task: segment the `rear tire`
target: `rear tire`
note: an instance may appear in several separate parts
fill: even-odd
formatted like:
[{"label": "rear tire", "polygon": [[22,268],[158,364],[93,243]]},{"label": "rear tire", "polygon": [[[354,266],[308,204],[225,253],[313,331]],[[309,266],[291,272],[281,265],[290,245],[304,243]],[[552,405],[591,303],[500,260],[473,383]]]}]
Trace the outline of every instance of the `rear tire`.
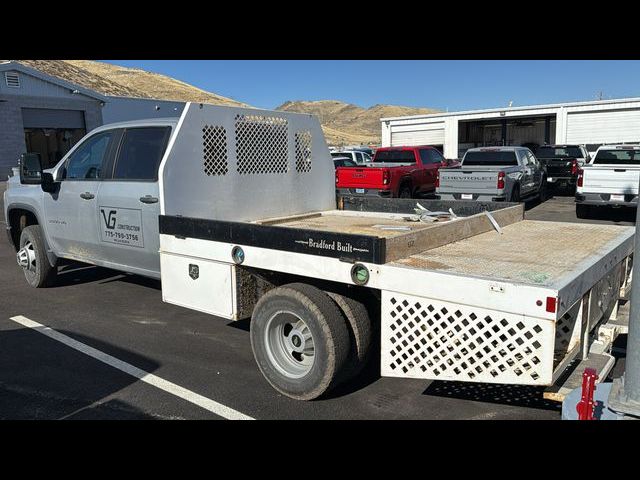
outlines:
[{"label": "rear tire", "polygon": [[590,205],[578,204],[576,204],[576,214],[577,218],[582,219],[587,219],[590,217],[591,213],[591,209]]},{"label": "rear tire", "polygon": [[329,297],[337,304],[346,320],[349,330],[351,347],[349,357],[342,371],[339,375],[339,383],[343,383],[356,377],[362,370],[369,360],[372,337],[372,328],[370,316],[364,304],[352,298],[339,294],[331,292],[326,292]]},{"label": "rear tire", "polygon": [[400,189],[399,194],[399,198],[412,198],[412,192],[410,186],[406,185],[403,185]]},{"label": "rear tire", "polygon": [[41,229],[39,225],[32,225],[24,228],[21,232],[19,246],[20,248],[17,254],[18,263],[22,267],[28,284],[35,288],[42,288],[53,284],[57,274],[57,267],[52,267],[49,262],[46,254],[46,250]]},{"label": "rear tire", "polygon": [[310,285],[299,283],[294,283],[271,289],[257,303],[253,313],[250,331],[251,343],[255,359],[261,372],[274,389],[291,398],[298,400],[312,400],[326,393],[338,384],[340,373],[346,364],[351,348],[347,324],[340,310],[331,298],[319,289]]},{"label": "rear tire", "polygon": [[520,189],[519,185],[514,185],[511,192],[510,198],[510,202],[518,203],[521,201],[520,196]]}]

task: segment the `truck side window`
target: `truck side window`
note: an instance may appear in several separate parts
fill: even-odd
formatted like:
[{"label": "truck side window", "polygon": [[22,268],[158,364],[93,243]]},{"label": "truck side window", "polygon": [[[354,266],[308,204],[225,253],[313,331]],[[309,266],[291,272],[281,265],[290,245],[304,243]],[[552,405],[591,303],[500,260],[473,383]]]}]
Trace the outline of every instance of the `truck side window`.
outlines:
[{"label": "truck side window", "polygon": [[142,127],[126,129],[122,141],[114,169],[113,179],[119,179],[153,181],[158,180],[158,168],[167,145],[170,131],[170,127]]},{"label": "truck side window", "polygon": [[444,158],[442,154],[436,149],[433,149],[431,150],[430,151],[433,159],[433,163],[439,163],[444,162],[445,159]]},{"label": "truck side window", "polygon": [[357,152],[356,154],[355,152],[356,158],[357,163],[362,163],[363,161],[363,157],[361,153]]},{"label": "truck side window", "polygon": [[113,132],[108,131],[94,135],[87,140],[72,154],[67,162],[64,175],[64,179],[69,180],[83,180],[88,179],[95,180],[101,177],[103,161],[107,152],[112,136]]},{"label": "truck side window", "polygon": [[519,158],[520,156],[520,161],[522,166],[525,166],[529,164],[529,160],[527,156],[526,151],[522,150],[521,149],[518,153]]},{"label": "truck side window", "polygon": [[533,166],[536,166],[537,162],[535,157],[534,156],[531,152],[526,152],[526,155],[528,159],[528,163]]},{"label": "truck side window", "polygon": [[420,156],[423,164],[433,164],[442,162],[444,159],[438,151],[434,149],[420,149]]}]

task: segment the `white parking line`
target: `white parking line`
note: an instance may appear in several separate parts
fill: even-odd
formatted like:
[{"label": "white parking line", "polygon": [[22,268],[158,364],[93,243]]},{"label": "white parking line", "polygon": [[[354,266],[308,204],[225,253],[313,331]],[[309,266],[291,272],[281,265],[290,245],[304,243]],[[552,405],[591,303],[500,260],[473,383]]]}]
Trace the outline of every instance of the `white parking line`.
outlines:
[{"label": "white parking line", "polygon": [[232,420],[255,420],[253,418],[201,395],[145,371],[134,366],[73,339],[46,326],[22,316],[14,316],[11,320],[25,327],[30,328],[89,356],[155,387],[196,405],[224,418]]}]

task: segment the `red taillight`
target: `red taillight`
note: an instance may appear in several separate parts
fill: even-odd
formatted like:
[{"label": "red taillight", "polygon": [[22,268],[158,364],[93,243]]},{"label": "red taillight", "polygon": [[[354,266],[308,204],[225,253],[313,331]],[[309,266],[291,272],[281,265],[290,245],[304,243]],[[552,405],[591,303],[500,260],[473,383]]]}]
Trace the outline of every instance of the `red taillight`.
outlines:
[{"label": "red taillight", "polygon": [[501,171],[499,173],[498,171],[497,189],[503,189],[505,188],[505,184],[504,180],[505,176],[505,172]]},{"label": "red taillight", "polygon": [[390,172],[387,170],[383,170],[382,175],[383,185],[388,185],[390,180]]},{"label": "red taillight", "polygon": [[435,187],[438,188],[440,187],[440,174],[438,170],[437,172],[435,182]]},{"label": "red taillight", "polygon": [[582,169],[578,168],[577,171],[578,176],[577,179],[577,185],[578,187],[582,187],[583,186],[583,182],[584,172]]},{"label": "red taillight", "polygon": [[335,180],[337,186],[338,183],[338,170],[336,170],[335,173]]},{"label": "red taillight", "polygon": [[573,159],[572,161],[571,168],[571,173],[572,175],[576,175],[578,172],[578,164],[577,159]]},{"label": "red taillight", "polygon": [[546,300],[546,311],[551,313],[555,313],[556,311],[556,306],[557,298],[555,297],[547,297]]}]

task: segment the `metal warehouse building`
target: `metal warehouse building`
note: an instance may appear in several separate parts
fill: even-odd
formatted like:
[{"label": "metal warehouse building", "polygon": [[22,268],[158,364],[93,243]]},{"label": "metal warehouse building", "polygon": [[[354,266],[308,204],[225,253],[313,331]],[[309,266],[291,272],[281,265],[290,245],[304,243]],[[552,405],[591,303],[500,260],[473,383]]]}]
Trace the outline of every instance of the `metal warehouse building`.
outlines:
[{"label": "metal warehouse building", "polygon": [[594,151],[600,145],[610,143],[640,143],[640,98],[628,98],[520,107],[513,107],[388,118],[381,119],[382,129],[382,146],[421,145],[434,145],[442,150],[446,158],[461,158],[467,149],[480,146],[523,145],[533,149],[545,143],[570,144],[586,144],[589,151]]},{"label": "metal warehouse building", "polygon": [[39,153],[45,168],[52,167],[88,132],[104,123],[155,117],[180,116],[186,102],[133,98],[104,95],[45,73],[15,61],[0,62],[0,181],[5,180],[12,167],[17,166],[21,154],[27,152]]}]

